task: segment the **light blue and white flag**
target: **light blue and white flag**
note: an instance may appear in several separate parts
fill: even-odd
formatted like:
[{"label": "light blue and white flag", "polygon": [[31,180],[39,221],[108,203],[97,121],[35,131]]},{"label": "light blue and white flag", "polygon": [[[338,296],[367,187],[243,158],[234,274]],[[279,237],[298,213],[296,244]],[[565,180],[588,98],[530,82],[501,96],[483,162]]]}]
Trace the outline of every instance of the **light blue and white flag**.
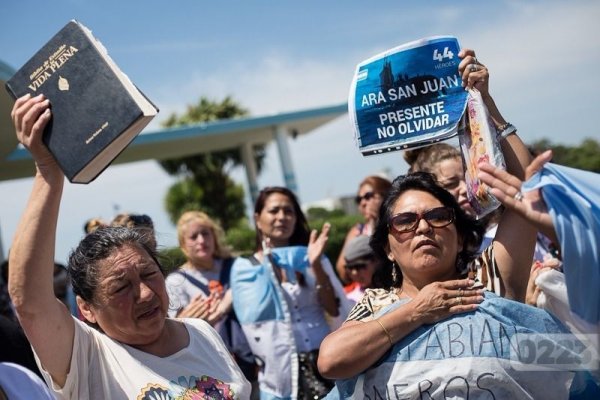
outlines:
[{"label": "light blue and white flag", "polygon": [[[356,377],[336,382],[336,388],[328,395],[327,399],[501,399],[568,399],[572,392],[591,394],[597,387],[585,370],[594,363],[593,355],[587,347],[581,346],[579,340],[568,332],[560,322],[547,312],[524,304],[499,297],[491,293],[486,293],[484,302],[473,312],[456,315],[432,325],[422,326],[401,340],[376,364]],[[398,302],[379,313],[383,315],[401,306],[406,302]],[[577,371],[587,379],[574,380]]]},{"label": "light blue and white flag", "polygon": [[[271,249],[270,258],[266,256],[262,264],[243,258],[237,258],[232,268],[230,283],[233,297],[233,307],[253,353],[260,367],[259,382],[262,400],[296,399],[299,370],[298,348],[291,318],[290,306],[286,300],[286,296],[273,271],[274,267],[286,271],[287,282],[292,283],[296,281],[296,272],[303,273],[307,285],[314,287],[315,281],[314,274],[309,266],[306,246],[291,246]],[[340,301],[340,318],[344,320],[350,308],[343,290],[334,272],[330,262],[326,257],[321,257],[321,263],[324,271],[328,276],[334,290]],[[322,310],[320,316],[326,330],[323,336],[330,332]],[[318,329],[318,320],[312,323],[314,329]]]},{"label": "light blue and white flag", "polygon": [[570,308],[574,313],[589,323],[596,324],[600,323],[600,174],[548,163],[536,174],[523,184],[522,188],[524,192],[540,188],[553,221],[560,244]]}]

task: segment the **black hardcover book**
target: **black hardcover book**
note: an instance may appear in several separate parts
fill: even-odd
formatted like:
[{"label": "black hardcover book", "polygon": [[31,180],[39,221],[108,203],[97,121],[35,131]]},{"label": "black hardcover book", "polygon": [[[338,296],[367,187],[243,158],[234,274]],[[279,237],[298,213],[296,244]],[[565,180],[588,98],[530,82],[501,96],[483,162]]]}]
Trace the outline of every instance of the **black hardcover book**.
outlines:
[{"label": "black hardcover book", "polygon": [[109,56],[106,50],[85,26],[73,20],[64,27],[6,82],[6,88],[15,99],[29,93],[33,96],[44,94],[50,101],[52,117],[45,130],[43,140],[58,162],[69,181],[76,183],[88,183],[96,178],[127,146],[159,111],[136,87]]}]

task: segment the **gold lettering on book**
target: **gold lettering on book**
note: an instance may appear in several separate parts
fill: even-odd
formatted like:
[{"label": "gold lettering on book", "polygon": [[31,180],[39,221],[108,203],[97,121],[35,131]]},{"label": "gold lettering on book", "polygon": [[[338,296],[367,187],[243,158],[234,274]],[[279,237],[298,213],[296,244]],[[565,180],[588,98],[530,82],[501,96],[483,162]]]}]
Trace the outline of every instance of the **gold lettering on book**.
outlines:
[{"label": "gold lettering on book", "polygon": [[70,59],[78,52],[78,49],[73,46],[68,46],[63,44],[39,67],[30,75],[31,84],[27,87],[34,92],[35,92],[58,70]]},{"label": "gold lettering on book", "polygon": [[108,127],[108,122],[105,122],[102,126],[91,135],[85,142],[87,144],[88,144],[98,136],[102,131]]}]

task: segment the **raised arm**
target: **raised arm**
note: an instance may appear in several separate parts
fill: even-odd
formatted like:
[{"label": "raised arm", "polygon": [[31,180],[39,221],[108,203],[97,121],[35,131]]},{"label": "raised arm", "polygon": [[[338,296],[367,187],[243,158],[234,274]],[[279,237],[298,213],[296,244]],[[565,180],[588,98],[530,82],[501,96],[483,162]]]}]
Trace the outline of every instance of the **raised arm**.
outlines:
[{"label": "raised arm", "polygon": [[[493,243],[495,259],[503,286],[501,290],[504,297],[524,302],[528,279],[536,241],[537,229],[530,224],[517,213],[507,208],[503,213],[499,222]],[[463,49],[459,54],[462,60],[459,66],[459,71],[466,87],[473,87],[480,91],[490,116],[497,128],[505,127],[507,122],[501,114],[489,92],[489,72],[486,67],[476,60],[474,51],[469,49]],[[503,154],[508,172],[524,180],[526,168],[531,163],[531,156],[528,150],[517,134],[516,131],[500,141]],[[471,71],[470,65],[476,65],[476,71]]]},{"label": "raised arm", "polygon": [[44,128],[51,117],[49,102],[41,96],[33,98],[27,96],[17,100],[11,114],[18,139],[31,153],[36,163],[36,171],[31,194],[17,229],[10,253],[9,266],[9,291],[21,324],[32,346],[43,366],[51,375],[56,383],[62,386],[65,382],[69,368],[74,336],[74,322],[67,308],[55,297],[53,289],[53,277],[55,242],[57,221],[64,180],[63,174],[41,139]]},{"label": "raised arm", "polygon": [[326,244],[328,240],[328,235],[330,228],[330,223],[325,223],[321,232],[318,235],[316,230],[311,231],[308,247],[308,259],[316,280],[316,289],[319,301],[324,310],[332,317],[336,317],[340,314],[334,291],[328,275],[324,270],[321,259],[323,255]]}]

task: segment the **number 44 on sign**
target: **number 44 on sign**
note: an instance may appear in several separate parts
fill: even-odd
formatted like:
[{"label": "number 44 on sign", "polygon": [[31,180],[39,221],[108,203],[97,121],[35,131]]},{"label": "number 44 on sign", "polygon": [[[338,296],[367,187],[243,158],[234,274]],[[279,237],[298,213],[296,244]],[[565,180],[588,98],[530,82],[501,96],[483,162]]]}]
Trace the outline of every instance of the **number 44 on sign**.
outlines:
[{"label": "number 44 on sign", "polygon": [[440,53],[437,48],[434,50],[433,55],[433,60],[436,61],[441,62],[445,59],[451,60],[454,56],[454,54],[450,49],[449,51],[449,47],[445,47],[442,55]]}]

